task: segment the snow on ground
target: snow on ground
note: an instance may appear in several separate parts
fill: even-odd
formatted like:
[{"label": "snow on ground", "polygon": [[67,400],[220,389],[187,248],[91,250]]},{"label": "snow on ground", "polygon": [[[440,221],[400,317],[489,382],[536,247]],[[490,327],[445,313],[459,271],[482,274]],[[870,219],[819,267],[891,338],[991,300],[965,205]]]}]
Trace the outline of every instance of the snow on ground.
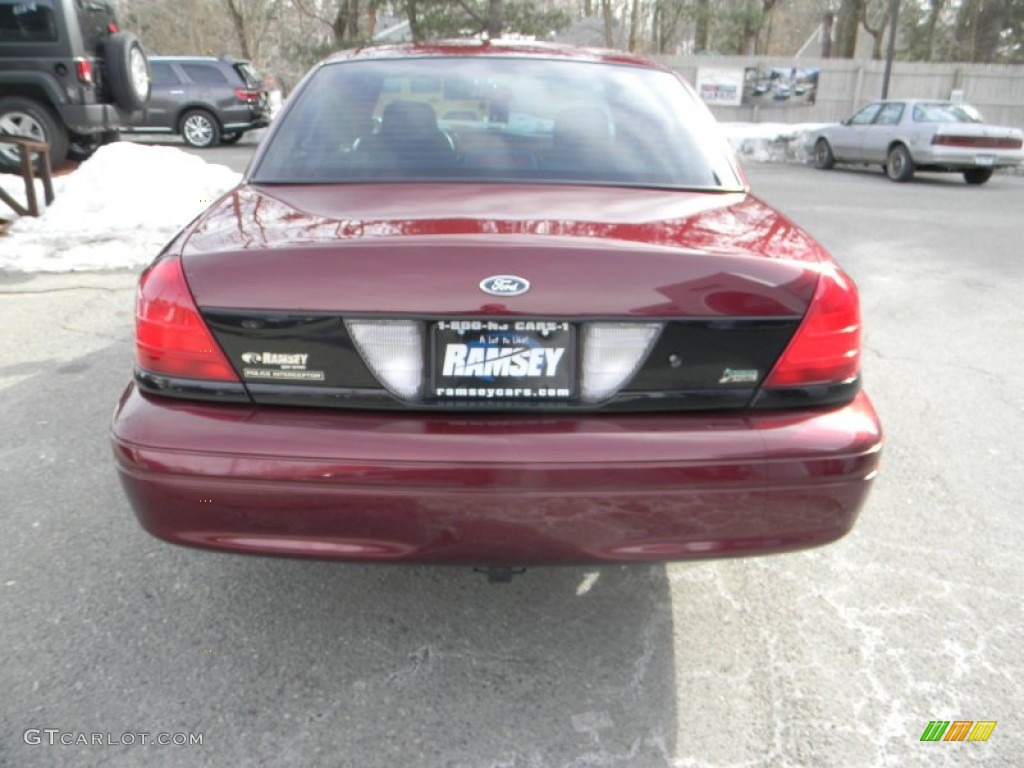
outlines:
[{"label": "snow on ground", "polygon": [[804,163],[810,161],[810,152],[809,139],[814,132],[828,124],[824,123],[802,123],[796,124],[774,123],[721,123],[723,128],[733,149],[742,162],[766,163],[771,162],[793,162]]},{"label": "snow on ground", "polygon": [[[102,147],[74,173],[54,179],[55,201],[39,218],[23,217],[14,222],[5,237],[0,237],[0,270],[57,272],[141,267],[150,262],[178,230],[239,182],[241,175],[222,165],[214,165],[176,148],[121,142]],[[24,183],[18,176],[0,175],[2,186],[20,200],[24,200]]]},{"label": "snow on ground", "polygon": [[[40,218],[25,217],[15,221],[0,242],[0,270],[31,272],[62,272],[136,268],[147,265],[179,229],[239,182],[241,176],[225,166],[211,164],[178,148],[121,142],[102,147],[74,173],[54,179],[56,199]],[[806,135],[820,124],[723,123],[723,128],[741,162],[806,162],[808,157]],[[23,201],[25,188],[20,177],[0,174],[0,186]]]}]

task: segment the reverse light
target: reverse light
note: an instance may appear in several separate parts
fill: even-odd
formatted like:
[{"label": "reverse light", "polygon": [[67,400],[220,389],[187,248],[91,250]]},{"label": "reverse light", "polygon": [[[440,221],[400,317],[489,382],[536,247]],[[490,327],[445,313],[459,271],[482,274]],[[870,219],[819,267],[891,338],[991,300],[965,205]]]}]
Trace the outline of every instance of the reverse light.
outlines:
[{"label": "reverse light", "polygon": [[94,83],[92,64],[90,60],[82,58],[76,58],[75,61],[76,74],[80,82],[84,84],[90,85]]},{"label": "reverse light", "polygon": [[187,285],[179,258],[168,258],[158,262],[143,274],[138,290],[136,316],[136,362],[139,368],[151,373],[183,378],[222,381],[240,381],[202,319]]},{"label": "reverse light", "polygon": [[347,329],[363,359],[372,372],[390,392],[408,401],[420,397],[423,381],[423,335],[421,323],[416,321],[396,320],[372,320],[350,319],[345,321]]},{"label": "reverse light", "polygon": [[587,323],[583,329],[582,355],[581,396],[585,402],[598,402],[611,396],[625,385],[642,363],[662,327],[661,323]]},{"label": "reverse light", "polygon": [[821,273],[814,295],[803,320],[763,385],[767,388],[781,388],[840,383],[854,378],[859,373],[861,346],[861,324],[858,293],[852,280],[837,268],[829,268]]}]

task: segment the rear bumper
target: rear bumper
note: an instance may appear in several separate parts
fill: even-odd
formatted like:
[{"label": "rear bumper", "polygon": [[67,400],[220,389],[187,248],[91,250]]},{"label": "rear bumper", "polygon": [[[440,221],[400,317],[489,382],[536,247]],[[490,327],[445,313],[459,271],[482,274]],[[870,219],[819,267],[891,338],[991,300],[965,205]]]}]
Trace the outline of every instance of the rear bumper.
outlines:
[{"label": "rear bumper", "polygon": [[914,158],[916,164],[923,167],[934,167],[948,169],[997,168],[1014,168],[1020,166],[1024,160],[1024,153],[1019,150],[958,148],[935,146],[925,146],[916,151]]},{"label": "rear bumper", "polygon": [[96,133],[118,129],[127,124],[131,118],[131,113],[121,111],[114,104],[90,104],[86,105],[62,105],[60,109],[62,118],[70,130],[76,133],[85,134]]},{"label": "rear bumper", "polygon": [[115,415],[111,437],[121,480],[141,524],[154,536],[179,544],[237,552],[364,561],[404,561],[495,565],[514,564],[658,561],[771,553],[819,545],[842,537],[852,526],[878,467],[882,437],[875,411],[863,393],[850,404],[829,410],[708,415],[538,416],[373,413],[192,403],[145,396],[129,386]]}]

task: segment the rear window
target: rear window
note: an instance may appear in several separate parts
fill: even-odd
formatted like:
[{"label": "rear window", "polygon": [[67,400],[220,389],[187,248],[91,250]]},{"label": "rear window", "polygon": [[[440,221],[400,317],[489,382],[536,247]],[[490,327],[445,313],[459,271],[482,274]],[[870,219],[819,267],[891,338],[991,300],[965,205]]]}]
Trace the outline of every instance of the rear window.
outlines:
[{"label": "rear window", "polygon": [[57,26],[54,10],[47,2],[0,2],[0,42],[6,43],[17,42],[39,43],[44,42],[54,42],[58,41]]},{"label": "rear window", "polygon": [[186,74],[192,82],[199,84],[224,84],[228,82],[227,77],[221,72],[217,66],[210,64],[194,64],[186,63],[181,65]]},{"label": "rear window", "polygon": [[258,88],[262,86],[263,82],[262,78],[252,65],[247,62],[239,62],[234,65],[235,69],[241,77],[247,88]]},{"label": "rear window", "polygon": [[956,123],[981,122],[980,118],[972,108],[950,103],[919,103],[914,106],[912,117],[915,122],[932,123]]},{"label": "rear window", "polygon": [[101,2],[97,0],[91,0],[87,2],[76,2],[80,30],[86,50],[95,53],[99,52],[110,35],[110,24],[116,25],[117,21],[112,8],[108,2]]},{"label": "rear window", "polygon": [[700,188],[740,187],[719,130],[704,106],[670,73],[638,67],[584,62],[479,56],[342,62],[325,66],[312,77],[285,114],[252,179],[257,182],[275,183],[440,180],[489,180]]}]

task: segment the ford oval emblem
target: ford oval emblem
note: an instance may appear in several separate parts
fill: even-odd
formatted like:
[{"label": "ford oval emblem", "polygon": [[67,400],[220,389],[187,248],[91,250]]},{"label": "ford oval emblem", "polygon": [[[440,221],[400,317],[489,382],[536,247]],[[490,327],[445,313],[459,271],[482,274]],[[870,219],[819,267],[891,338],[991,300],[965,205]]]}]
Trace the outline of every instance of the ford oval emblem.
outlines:
[{"label": "ford oval emblem", "polygon": [[517,296],[526,293],[530,288],[530,282],[523,278],[512,275],[500,275],[489,277],[481,281],[479,285],[480,289],[486,293],[497,296]]}]

